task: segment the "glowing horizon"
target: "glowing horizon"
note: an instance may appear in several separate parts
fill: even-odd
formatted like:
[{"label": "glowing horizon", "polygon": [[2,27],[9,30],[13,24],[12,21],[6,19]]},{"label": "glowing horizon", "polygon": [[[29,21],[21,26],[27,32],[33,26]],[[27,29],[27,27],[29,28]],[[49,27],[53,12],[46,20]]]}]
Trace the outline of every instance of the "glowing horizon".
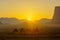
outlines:
[{"label": "glowing horizon", "polygon": [[[44,18],[52,19],[54,12],[54,8],[55,6],[59,6],[60,4],[59,5],[60,1],[60,0],[50,0],[52,1],[46,0],[2,0],[4,1],[0,0],[0,17],[5,17],[12,18],[10,17],[14,18],[23,19],[34,20],[38,20]],[[28,19],[28,17],[29,17],[29,18]]]}]

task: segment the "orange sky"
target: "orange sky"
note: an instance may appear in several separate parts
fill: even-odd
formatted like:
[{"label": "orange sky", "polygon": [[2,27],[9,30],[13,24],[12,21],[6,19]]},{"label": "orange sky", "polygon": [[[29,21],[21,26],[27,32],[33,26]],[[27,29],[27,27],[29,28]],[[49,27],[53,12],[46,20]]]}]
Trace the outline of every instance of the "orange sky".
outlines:
[{"label": "orange sky", "polygon": [[0,0],[0,17],[15,17],[19,19],[28,19],[29,18],[33,20],[37,20],[43,18],[47,18],[51,19],[53,15],[54,11],[53,13],[54,9],[54,7],[60,5],[59,2],[60,4],[60,0],[50,0],[52,1],[46,0]]}]

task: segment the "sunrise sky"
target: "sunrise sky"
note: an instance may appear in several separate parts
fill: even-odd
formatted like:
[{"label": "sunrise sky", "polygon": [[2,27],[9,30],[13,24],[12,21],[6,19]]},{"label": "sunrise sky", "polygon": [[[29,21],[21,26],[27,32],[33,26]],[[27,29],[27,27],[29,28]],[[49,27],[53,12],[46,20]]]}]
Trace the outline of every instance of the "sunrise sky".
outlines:
[{"label": "sunrise sky", "polygon": [[20,19],[29,19],[27,18],[31,19],[30,18],[33,20],[37,20],[42,18],[46,18],[51,19],[53,15],[54,11],[54,7],[57,6],[59,6],[60,4],[60,0],[0,0],[0,17],[14,17]]}]

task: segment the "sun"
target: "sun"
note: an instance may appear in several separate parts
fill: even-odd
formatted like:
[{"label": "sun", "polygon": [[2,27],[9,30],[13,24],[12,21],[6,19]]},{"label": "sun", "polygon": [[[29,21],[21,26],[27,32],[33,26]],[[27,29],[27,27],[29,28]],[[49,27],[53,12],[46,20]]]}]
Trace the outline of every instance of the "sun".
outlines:
[{"label": "sun", "polygon": [[31,18],[27,18],[28,21],[32,21],[32,19]]}]

